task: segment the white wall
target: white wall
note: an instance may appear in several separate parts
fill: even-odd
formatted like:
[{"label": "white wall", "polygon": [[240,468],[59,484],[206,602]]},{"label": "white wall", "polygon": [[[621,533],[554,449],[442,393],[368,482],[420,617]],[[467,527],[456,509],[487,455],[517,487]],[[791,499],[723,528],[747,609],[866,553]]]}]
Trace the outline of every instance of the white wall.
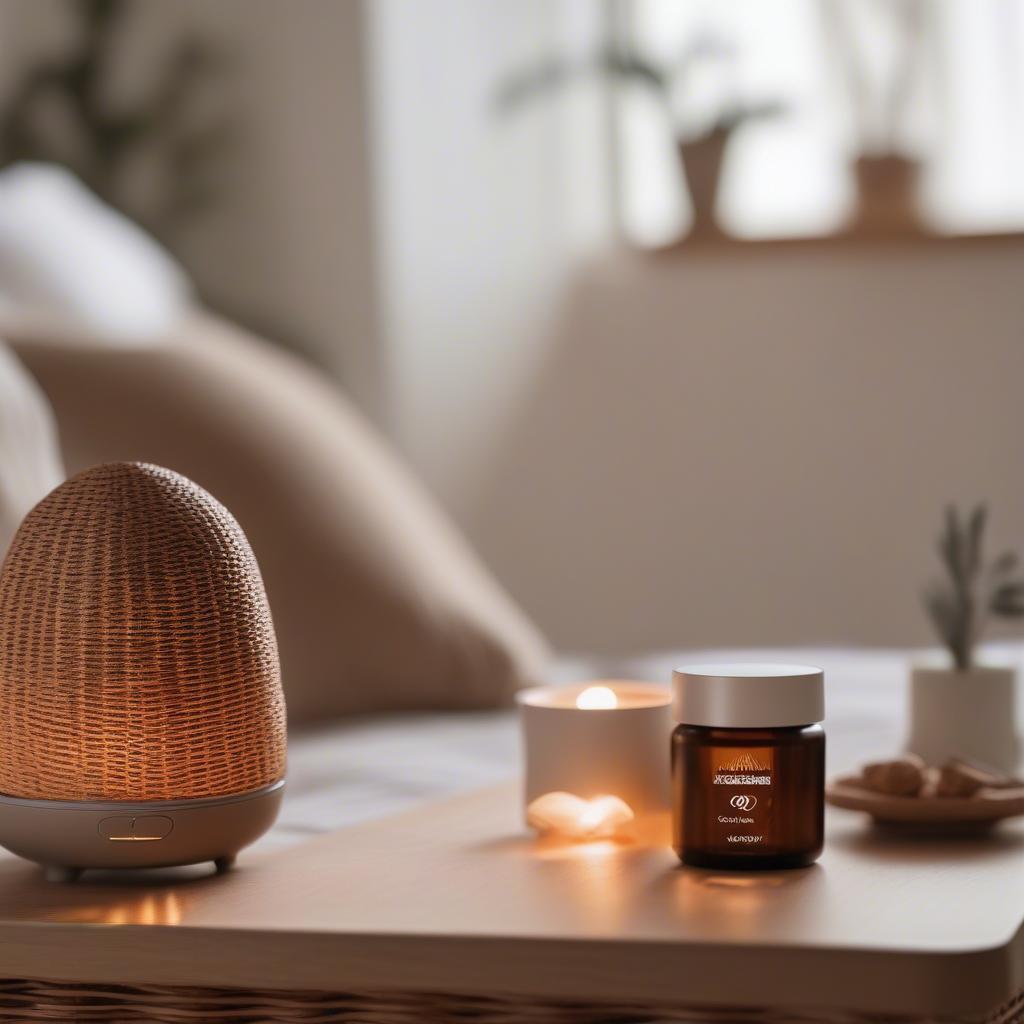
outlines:
[{"label": "white wall", "polygon": [[1024,242],[881,248],[722,251],[661,258],[622,254],[597,260],[565,292],[559,316],[516,422],[490,451],[485,474],[469,488],[484,497],[459,512],[490,563],[563,647],[611,651],[689,645],[825,642],[905,643],[930,639],[918,604],[922,584],[936,566],[932,547],[946,501],[990,500],[997,539],[1024,545],[1024,348],[1021,331]]},{"label": "white wall", "polygon": [[363,5],[347,0],[307,0],[288,4],[277,0],[186,0],[191,22],[195,23],[233,55],[245,160],[220,213],[186,237],[184,254],[210,292],[253,318],[287,343],[305,350],[335,375],[372,415],[385,416],[373,271],[368,109]]},{"label": "white wall", "polygon": [[502,79],[556,47],[566,23],[592,12],[593,4],[542,0],[446,0],[425,4],[416,0],[378,0],[368,6],[371,45],[377,276],[397,439],[449,502],[462,508],[506,418],[518,410],[520,393],[547,333],[552,310],[578,249],[608,229],[606,209],[597,194],[606,186],[599,175],[583,174],[583,188],[575,187],[568,172],[577,160],[593,160],[595,125],[588,126],[586,112],[574,121],[584,135],[567,133],[562,97],[503,118],[495,111],[495,98]]}]

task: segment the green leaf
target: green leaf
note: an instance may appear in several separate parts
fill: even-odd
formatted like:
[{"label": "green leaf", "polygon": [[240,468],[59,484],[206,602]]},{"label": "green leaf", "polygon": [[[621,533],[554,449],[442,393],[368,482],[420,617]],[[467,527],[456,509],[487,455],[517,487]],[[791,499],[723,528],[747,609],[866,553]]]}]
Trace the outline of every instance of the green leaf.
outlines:
[{"label": "green leaf", "polygon": [[946,591],[936,584],[926,590],[923,596],[924,605],[938,634],[943,643],[952,650],[957,646],[958,636],[958,618],[954,601]]},{"label": "green leaf", "polygon": [[965,580],[963,570],[962,547],[959,524],[956,509],[952,506],[948,506],[945,515],[945,527],[938,543],[938,551],[956,588],[960,590],[965,589]]},{"label": "green leaf", "polygon": [[993,575],[1004,575],[1010,572],[1017,567],[1019,563],[1019,559],[1018,555],[1015,551],[1009,550],[1000,555],[992,564],[992,571]]},{"label": "green leaf", "polygon": [[976,576],[981,566],[984,532],[988,514],[986,505],[982,503],[977,506],[971,514],[967,528],[965,564],[965,573],[969,580]]},{"label": "green leaf", "polygon": [[989,605],[992,613],[1001,617],[1014,618],[1024,615],[1024,582],[1014,582],[998,587],[992,594]]}]

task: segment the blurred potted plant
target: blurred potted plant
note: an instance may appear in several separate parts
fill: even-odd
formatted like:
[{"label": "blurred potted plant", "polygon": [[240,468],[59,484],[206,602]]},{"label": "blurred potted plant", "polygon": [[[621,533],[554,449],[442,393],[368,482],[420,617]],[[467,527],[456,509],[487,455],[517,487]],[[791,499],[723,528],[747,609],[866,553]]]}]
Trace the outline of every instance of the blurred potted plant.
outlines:
[{"label": "blurred potted plant", "polygon": [[783,109],[779,103],[742,103],[735,101],[723,103],[714,117],[699,127],[680,125],[671,99],[686,87],[686,80],[699,62],[711,60],[723,61],[731,58],[732,48],[708,36],[700,36],[687,46],[675,62],[663,67],[622,47],[610,47],[595,56],[575,60],[553,57],[511,75],[500,84],[496,96],[496,107],[500,113],[507,113],[527,103],[559,90],[580,77],[597,76],[620,82],[637,82],[649,89],[658,101],[668,130],[676,142],[684,175],[689,189],[693,213],[691,237],[719,233],[714,214],[725,151],[733,133],[749,121],[779,115]]},{"label": "blurred potted plant", "polygon": [[[853,113],[858,152],[852,166],[857,199],[848,227],[849,233],[876,236],[913,234],[922,231],[917,198],[922,161],[904,150],[901,138],[905,133],[924,56],[927,3],[923,0],[884,0],[876,6],[828,3],[822,9],[836,61],[843,77]],[[887,73],[878,69],[863,40],[875,38],[864,30],[863,21],[871,21],[873,15],[882,15],[877,28],[887,31],[895,54]]]},{"label": "blurred potted plant", "polygon": [[[217,96],[227,62],[224,53],[194,33],[169,43],[163,62],[155,64],[147,92],[129,106],[113,100],[109,83],[115,79],[124,51],[125,30],[148,15],[145,6],[128,0],[68,0],[62,7],[78,29],[71,43],[57,54],[40,57],[14,81],[0,109],[0,168],[24,161],[56,163],[69,169],[102,199],[142,223],[165,241],[184,220],[204,212],[218,197],[225,183],[224,157],[236,139],[235,124],[221,111],[222,103],[204,104],[208,96]],[[134,196],[129,182],[148,178],[144,170],[147,159],[157,172],[146,197]]]},{"label": "blurred potted plant", "polygon": [[907,747],[930,764],[940,764],[952,757],[986,764],[1012,775],[1017,766],[1019,747],[1016,731],[1016,672],[1011,668],[979,664],[975,652],[986,625],[994,618],[1014,619],[1024,617],[1024,578],[1019,571],[1017,554],[1008,551],[988,563],[983,550],[987,513],[984,505],[976,507],[966,518],[961,518],[954,507],[947,509],[943,531],[937,544],[945,576],[925,590],[924,604],[929,617],[949,655],[950,664],[940,667],[919,665],[913,669],[910,690],[910,734]]}]

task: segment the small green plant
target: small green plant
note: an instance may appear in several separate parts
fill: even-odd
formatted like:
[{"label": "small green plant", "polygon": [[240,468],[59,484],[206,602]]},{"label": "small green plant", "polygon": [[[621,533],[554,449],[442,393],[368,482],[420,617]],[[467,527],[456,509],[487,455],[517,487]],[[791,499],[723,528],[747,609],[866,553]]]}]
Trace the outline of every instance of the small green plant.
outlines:
[{"label": "small green plant", "polygon": [[986,505],[978,505],[963,519],[952,505],[946,511],[944,525],[937,547],[946,577],[927,586],[924,595],[925,608],[943,643],[950,653],[955,669],[967,671],[974,665],[974,651],[990,618],[1014,619],[1024,617],[1024,577],[1018,572],[1019,560],[1015,552],[1007,551],[989,563],[984,560],[985,531],[988,517]]},{"label": "small green plant", "polygon": [[[500,82],[494,98],[494,108],[500,114],[507,114],[546,96],[561,91],[578,79],[593,77],[619,82],[637,82],[648,88],[658,100],[667,122],[675,135],[682,126],[674,125],[671,99],[673,92],[685,85],[695,66],[701,63],[716,62],[725,67],[730,66],[735,54],[725,42],[708,36],[699,36],[685,47],[674,62],[662,64],[649,60],[624,46],[608,46],[591,55],[577,58],[550,56],[507,77]],[[782,105],[776,102],[752,103],[724,102],[714,118],[694,138],[720,133],[727,135],[745,123],[755,119],[775,117],[784,112]]]}]

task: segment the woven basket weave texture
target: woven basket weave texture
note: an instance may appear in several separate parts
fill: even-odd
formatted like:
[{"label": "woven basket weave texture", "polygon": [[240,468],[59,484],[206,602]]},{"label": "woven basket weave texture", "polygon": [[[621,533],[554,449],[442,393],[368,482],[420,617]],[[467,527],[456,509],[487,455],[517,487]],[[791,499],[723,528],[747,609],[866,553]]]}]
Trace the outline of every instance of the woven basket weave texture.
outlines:
[{"label": "woven basket weave texture", "polygon": [[139,986],[78,984],[17,979],[0,980],[0,1021],[114,1024],[314,1024],[1023,1024],[1024,998],[1019,996],[989,1014],[968,1020],[954,1016],[912,1016],[821,1010],[788,1010],[784,1008],[689,1007],[679,1004],[617,1005],[523,997],[479,996],[439,993],[344,993],[196,988],[149,985]]},{"label": "woven basket weave texture", "polygon": [[0,793],[15,797],[66,800],[171,800],[235,794],[260,788],[284,777],[285,715],[276,642],[269,607],[256,560],[240,526],[223,506],[199,486],[179,474],[152,465],[119,463],[90,468],[57,487],[24,518],[0,571]]}]

